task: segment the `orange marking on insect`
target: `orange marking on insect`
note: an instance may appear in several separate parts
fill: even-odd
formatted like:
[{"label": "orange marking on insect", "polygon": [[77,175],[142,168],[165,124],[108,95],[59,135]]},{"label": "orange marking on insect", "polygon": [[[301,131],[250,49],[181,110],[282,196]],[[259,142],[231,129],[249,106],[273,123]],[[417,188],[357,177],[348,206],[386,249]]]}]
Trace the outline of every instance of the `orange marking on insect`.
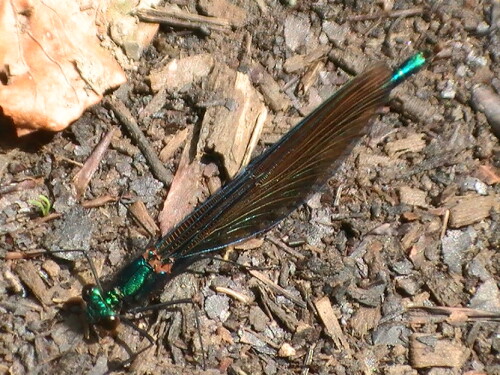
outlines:
[{"label": "orange marking on insect", "polygon": [[172,271],[173,263],[173,259],[169,259],[169,263],[163,263],[161,258],[158,254],[155,248],[148,248],[142,255],[144,258],[153,269],[155,273],[164,272],[170,274]]}]

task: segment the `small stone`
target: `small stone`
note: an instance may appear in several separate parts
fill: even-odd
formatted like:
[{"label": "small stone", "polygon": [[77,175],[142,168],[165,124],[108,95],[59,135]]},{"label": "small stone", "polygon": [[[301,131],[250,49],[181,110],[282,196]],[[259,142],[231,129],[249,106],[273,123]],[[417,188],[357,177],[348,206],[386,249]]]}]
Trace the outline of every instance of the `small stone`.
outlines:
[{"label": "small stone", "polygon": [[333,21],[325,20],[322,25],[323,30],[327,36],[329,41],[333,43],[335,46],[339,47],[343,45],[347,36],[349,32],[349,28],[348,23],[343,24],[342,26]]},{"label": "small stone", "polygon": [[401,290],[405,293],[410,296],[412,296],[416,295],[419,291],[422,283],[420,283],[412,277],[398,277],[395,279],[396,283],[396,288]]},{"label": "small stone", "polygon": [[290,14],[286,19],[284,29],[285,41],[288,48],[293,51],[297,50],[301,46],[305,45],[309,34],[311,25],[308,17]]},{"label": "small stone", "polygon": [[483,35],[488,32],[489,28],[490,30],[490,25],[487,23],[483,21],[477,25],[476,32],[478,33],[476,34]]},{"label": "small stone", "polygon": [[487,65],[487,59],[484,57],[475,55],[474,51],[472,51],[468,54],[467,58],[467,62],[470,66],[475,67],[482,67]]},{"label": "small stone", "polygon": [[455,97],[456,93],[455,84],[453,81],[449,80],[448,80],[445,85],[445,86],[441,91],[441,97],[444,99],[452,99]]},{"label": "small stone", "polygon": [[222,295],[214,295],[207,298],[205,302],[205,310],[210,319],[218,320],[222,322],[226,321],[230,315],[229,308],[229,297]]},{"label": "small stone", "polygon": [[456,230],[448,230],[442,241],[442,250],[444,261],[448,266],[451,271],[461,275],[462,272],[462,268],[466,253],[471,247],[475,236],[475,232]]},{"label": "small stone", "polygon": [[280,348],[278,352],[278,356],[288,358],[286,357],[291,357],[296,355],[296,351],[290,344],[286,343],[284,343]]},{"label": "small stone", "polygon": [[257,306],[252,306],[250,309],[249,319],[250,323],[257,332],[261,332],[265,330],[267,327],[270,321],[267,315]]},{"label": "small stone", "polygon": [[396,325],[379,325],[373,333],[373,340],[375,345],[404,345],[408,338],[411,333],[411,331],[402,324]]},{"label": "small stone", "polygon": [[414,268],[412,262],[407,259],[404,259],[404,260],[397,262],[393,264],[392,269],[399,275],[408,275],[412,272]]},{"label": "small stone", "polygon": [[475,294],[470,302],[470,307],[497,313],[500,309],[500,292],[495,280],[494,279],[490,279],[485,282],[477,289]]},{"label": "small stone", "polygon": [[481,195],[486,196],[488,193],[488,188],[486,184],[481,181],[477,178],[473,177],[467,177],[463,183],[462,184],[461,188],[465,191],[474,191]]},{"label": "small stone", "polygon": [[491,278],[492,276],[488,269],[488,264],[491,264],[491,260],[495,256],[488,251],[484,250],[477,255],[470,263],[467,270],[469,275],[479,278],[481,281],[485,281]]}]

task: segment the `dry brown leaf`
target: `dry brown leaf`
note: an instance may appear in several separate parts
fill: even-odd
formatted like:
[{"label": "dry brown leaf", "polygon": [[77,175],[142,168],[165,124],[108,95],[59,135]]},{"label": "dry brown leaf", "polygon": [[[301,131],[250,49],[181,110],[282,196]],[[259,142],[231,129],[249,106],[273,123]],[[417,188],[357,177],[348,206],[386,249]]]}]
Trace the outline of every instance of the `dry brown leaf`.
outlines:
[{"label": "dry brown leaf", "polygon": [[0,74],[2,81],[0,87],[0,107],[4,115],[11,118],[20,136],[41,129],[53,131],[60,131],[79,118],[86,108],[99,102],[105,90],[119,85],[127,81],[124,72],[115,60],[100,45],[94,22],[95,10],[91,9],[81,12],[78,2],[63,2],[55,0],[10,0],[0,2]]}]

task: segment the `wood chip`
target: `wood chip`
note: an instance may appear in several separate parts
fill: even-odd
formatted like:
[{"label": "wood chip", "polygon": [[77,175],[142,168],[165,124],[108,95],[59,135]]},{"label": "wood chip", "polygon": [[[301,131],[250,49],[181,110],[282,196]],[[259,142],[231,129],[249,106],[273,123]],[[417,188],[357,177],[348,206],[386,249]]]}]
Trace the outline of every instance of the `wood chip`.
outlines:
[{"label": "wood chip", "polygon": [[187,139],[190,132],[190,128],[186,128],[180,131],[179,131],[174,135],[170,138],[165,146],[160,152],[159,157],[161,161],[165,163],[172,158],[174,154],[182,145]]},{"label": "wood chip", "polygon": [[[10,290],[16,294],[22,294],[25,290],[25,289],[18,277],[12,272],[7,268],[5,268],[3,272],[3,276],[5,281],[7,282],[7,286]],[[5,255],[5,259],[22,259],[21,257],[13,256],[11,257],[12,252],[10,252]]]},{"label": "wood chip", "polygon": [[407,187],[409,186],[404,186],[399,189],[400,200],[402,204],[412,205],[413,206],[426,207],[428,206],[426,202],[427,193],[418,189]]},{"label": "wood chip", "polygon": [[103,206],[111,202],[116,202],[119,198],[116,196],[109,195],[105,195],[103,196],[97,197],[93,199],[81,202],[81,206],[84,208],[94,208]]},{"label": "wood chip", "polygon": [[389,157],[381,155],[374,155],[369,152],[365,152],[364,153],[362,149],[357,159],[357,163],[356,163],[358,167],[363,167],[367,168],[375,166],[379,166],[386,167],[394,165],[394,160]]},{"label": "wood chip", "polygon": [[471,353],[471,350],[457,342],[446,340],[438,336],[434,336],[426,334],[413,334],[410,339],[410,358],[413,368],[445,367],[461,368],[469,357]]},{"label": "wood chip", "polygon": [[381,318],[380,308],[376,308],[360,307],[356,312],[349,322],[354,334],[358,337],[364,337],[369,331],[377,326]]},{"label": "wood chip", "polygon": [[[435,300],[437,300],[440,305],[458,306],[464,302],[464,285],[460,276],[454,273],[446,273],[439,271],[437,271],[433,268],[423,269],[425,275],[427,288],[430,290]],[[423,250],[421,255],[423,256]]]},{"label": "wood chip", "polygon": [[240,27],[244,26],[246,19],[247,15],[245,10],[241,8],[226,0],[199,0],[198,5],[202,13],[212,17],[216,17],[220,19],[224,18],[228,18],[228,20],[233,27]]},{"label": "wood chip", "polygon": [[169,92],[176,91],[189,84],[193,84],[205,77],[212,71],[214,64],[214,60],[212,54],[200,54],[184,58],[171,60],[168,64],[151,72],[149,77],[151,82],[151,87],[154,92],[157,92],[163,88]]},{"label": "wood chip", "polygon": [[26,261],[28,262],[21,262],[16,265],[15,270],[16,273],[24,284],[26,285],[33,294],[44,306],[51,305],[52,303],[46,286],[39,274],[39,271],[32,262]]},{"label": "wood chip", "polygon": [[285,111],[290,107],[291,103],[289,99],[281,90],[280,86],[274,79],[266,70],[265,67],[258,63],[253,68],[253,73],[259,77],[255,80],[259,83],[259,88],[266,102],[271,108],[274,112]]},{"label": "wood chip", "polygon": [[397,157],[405,153],[410,152],[419,152],[425,148],[426,144],[424,138],[425,134],[421,133],[413,134],[406,138],[390,142],[388,142],[384,148],[387,154],[391,157]]},{"label": "wood chip", "polygon": [[449,226],[453,228],[458,228],[475,223],[489,217],[492,209],[498,210],[500,205],[500,198],[493,196],[464,196],[457,199],[455,204],[450,208],[450,213]]},{"label": "wood chip", "polygon": [[153,115],[159,111],[163,108],[167,99],[167,88],[163,88],[157,92],[153,97],[149,103],[143,109],[139,111],[138,118],[140,121]]},{"label": "wood chip", "polygon": [[475,109],[476,109],[484,113],[495,135],[500,139],[500,96],[492,89],[488,87],[480,85],[475,85],[472,90],[472,96],[471,101]]},{"label": "wood chip", "polygon": [[234,344],[234,341],[232,337],[231,332],[227,329],[221,326],[217,328],[216,333],[219,338],[224,342],[229,344],[232,345]]},{"label": "wood chip", "polygon": [[260,295],[261,300],[263,304],[271,314],[275,317],[291,332],[296,332],[299,325],[299,321],[297,319],[293,314],[286,311],[270,298],[269,297],[263,288],[259,287]]},{"label": "wood chip", "polygon": [[133,216],[143,227],[150,235],[151,237],[155,238],[159,234],[160,230],[156,224],[154,220],[150,215],[143,201],[139,200],[132,204],[129,208],[130,212]]},{"label": "wood chip", "polygon": [[207,108],[202,122],[199,139],[197,146],[197,153],[199,157],[203,155],[208,151],[222,155],[224,159],[224,165],[230,177],[234,177],[238,171],[250,161],[252,153],[259,139],[267,114],[267,110],[260,95],[251,84],[248,76],[234,70],[223,64],[216,64],[207,84],[207,91],[212,92],[217,96],[235,102],[230,108],[226,105],[214,105]]},{"label": "wood chip", "polygon": [[327,334],[332,338],[336,346],[339,350],[343,350],[348,357],[352,357],[352,353],[346,338],[343,333],[330,301],[328,297],[325,296],[315,302],[314,304],[319,315],[326,329]]},{"label": "wood chip", "polygon": [[474,176],[481,180],[483,182],[489,185],[492,185],[500,183],[500,172],[498,169],[491,165],[482,165],[475,171]]},{"label": "wood chip", "polygon": [[82,197],[93,175],[97,169],[99,164],[108,148],[111,141],[114,135],[116,129],[112,128],[103,138],[96,147],[90,156],[86,161],[84,165],[74,177],[72,182],[75,188],[77,197]]},{"label": "wood chip", "polygon": [[479,321],[500,322],[500,313],[478,309],[458,307],[436,306],[431,307],[427,306],[410,306],[409,310],[411,313],[411,322],[417,324],[425,324],[430,322],[435,323],[445,321],[453,325],[461,325],[465,322],[475,322]]},{"label": "wood chip", "polygon": [[307,54],[293,56],[286,60],[283,65],[283,69],[288,73],[292,73],[304,69],[312,63],[318,60],[323,58],[327,54],[331,47],[327,45],[322,45]]},{"label": "wood chip", "polygon": [[239,243],[233,245],[235,249],[242,250],[250,250],[255,249],[261,247],[265,239],[261,238],[252,238]]},{"label": "wood chip", "polygon": [[411,222],[413,221],[420,220],[421,216],[421,214],[419,213],[407,211],[408,212],[404,212],[401,216],[402,219],[407,222]]},{"label": "wood chip", "polygon": [[[108,32],[115,43],[121,46],[126,55],[131,59],[136,60],[140,59],[145,49],[149,46],[159,29],[159,24],[147,22],[139,22],[133,12],[138,3],[134,1],[121,1],[112,3],[107,7],[105,16],[102,18],[103,24],[108,28],[102,31],[104,34]],[[161,1],[157,0],[148,0],[148,6],[156,6]],[[141,7],[142,3],[137,6]]]},{"label": "wood chip", "polygon": [[298,87],[298,94],[303,95],[309,91],[309,89],[316,81],[320,71],[324,69],[324,65],[323,61],[318,61],[311,66],[304,75],[301,80]]},{"label": "wood chip", "polygon": [[163,208],[158,218],[161,231],[163,235],[173,228],[196,207],[199,201],[204,199],[204,189],[200,181],[202,174],[203,167],[200,162],[196,159],[190,162],[190,147],[189,143],[185,145],[177,171],[173,179],[167,196],[165,200]]},{"label": "wood chip", "polygon": [[374,64],[374,62],[368,58],[366,54],[360,53],[356,53],[352,52],[352,49],[338,48],[334,48],[329,52],[328,57],[334,64],[350,74],[357,75],[363,72],[370,66]]},{"label": "wood chip", "polygon": [[50,259],[46,259],[43,263],[42,265],[42,269],[46,271],[49,276],[54,280],[55,280],[57,276],[58,276],[61,269],[60,267],[54,260]]},{"label": "wood chip", "polygon": [[444,237],[445,237],[447,228],[448,228],[449,219],[450,215],[450,211],[448,209],[445,212],[444,216],[443,214],[443,220],[440,236],[441,241]]}]

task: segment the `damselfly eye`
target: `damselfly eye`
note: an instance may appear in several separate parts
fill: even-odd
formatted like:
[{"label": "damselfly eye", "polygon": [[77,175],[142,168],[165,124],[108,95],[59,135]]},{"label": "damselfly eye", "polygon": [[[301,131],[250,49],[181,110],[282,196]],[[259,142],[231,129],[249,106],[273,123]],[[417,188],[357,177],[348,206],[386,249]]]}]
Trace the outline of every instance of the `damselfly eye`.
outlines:
[{"label": "damselfly eye", "polygon": [[115,331],[120,323],[120,319],[118,317],[114,316],[111,316],[104,318],[97,323],[100,327],[107,331]]},{"label": "damselfly eye", "polygon": [[96,289],[97,288],[95,284],[88,284],[84,286],[82,290],[82,299],[86,302],[88,303],[92,298],[92,297],[95,293]]}]

